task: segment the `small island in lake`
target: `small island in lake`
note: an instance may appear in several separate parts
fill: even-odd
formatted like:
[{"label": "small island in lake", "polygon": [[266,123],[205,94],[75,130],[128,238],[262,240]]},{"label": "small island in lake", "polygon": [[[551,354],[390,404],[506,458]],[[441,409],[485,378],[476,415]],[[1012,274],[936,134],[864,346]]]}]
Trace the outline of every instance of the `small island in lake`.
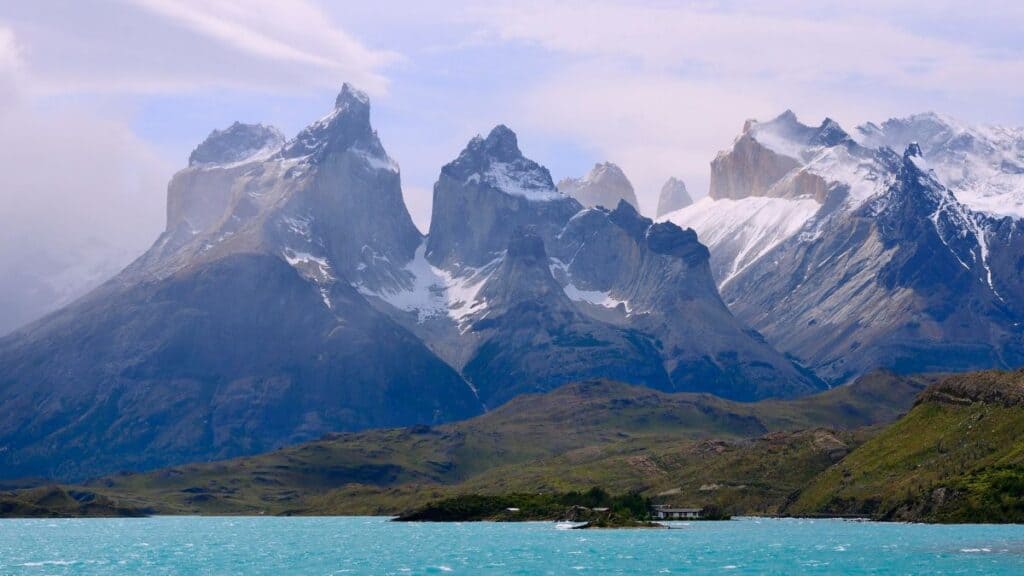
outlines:
[{"label": "small island in lake", "polygon": [[[652,521],[656,519],[678,519],[664,514],[664,510],[679,510],[656,505],[648,498],[636,493],[613,495],[601,488],[595,487],[584,492],[572,491],[563,493],[488,495],[473,494],[453,497],[434,502],[396,517],[394,521],[409,522],[456,522],[479,521],[514,522],[535,521],[555,521],[580,523],[574,528],[657,528],[666,526]],[[693,509],[692,515],[687,518],[698,520],[709,516],[715,519],[729,519],[717,509],[705,515],[703,509]]]}]

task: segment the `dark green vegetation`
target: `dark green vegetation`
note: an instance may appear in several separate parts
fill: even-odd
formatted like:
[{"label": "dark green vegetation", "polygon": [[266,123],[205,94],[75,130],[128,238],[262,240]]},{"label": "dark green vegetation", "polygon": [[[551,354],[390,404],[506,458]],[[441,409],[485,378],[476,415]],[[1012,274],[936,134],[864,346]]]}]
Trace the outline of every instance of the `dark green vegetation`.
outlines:
[{"label": "dark green vegetation", "polygon": [[879,519],[934,522],[1024,522],[1024,371],[1011,372],[982,372],[951,377],[923,392],[911,413],[877,435],[814,481],[786,511],[793,514],[862,515]]},{"label": "dark green vegetation", "polygon": [[718,505],[728,514],[777,514],[790,496],[870,436],[863,427],[894,421],[929,381],[881,373],[867,376],[850,385],[796,400],[737,403],[702,394],[666,394],[646,388],[602,381],[568,385],[547,394],[522,396],[486,415],[455,424],[328,435],[321,440],[252,457],[169,468],[149,473],[114,475],[90,482],[83,488],[104,494],[124,505],[169,514],[391,514],[416,509],[426,503],[464,494],[560,493],[600,486],[616,494],[636,492],[666,504],[691,507]]},{"label": "dark green vegetation", "polygon": [[440,500],[399,516],[396,521],[432,521],[436,522],[469,521],[565,521],[593,523],[595,527],[641,527],[650,525],[651,500],[639,494],[612,495],[597,486],[584,492],[576,491],[561,493],[519,493],[496,495],[467,494]]}]

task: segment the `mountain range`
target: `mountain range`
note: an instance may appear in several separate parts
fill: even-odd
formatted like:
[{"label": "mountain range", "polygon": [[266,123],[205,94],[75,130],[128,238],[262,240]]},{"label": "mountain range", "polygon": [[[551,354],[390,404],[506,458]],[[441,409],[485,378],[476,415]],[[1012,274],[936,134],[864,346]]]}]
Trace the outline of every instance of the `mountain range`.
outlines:
[{"label": "mountain range", "polygon": [[872,368],[887,367],[906,373],[1016,367],[1024,363],[1024,290],[1021,273],[1024,268],[1024,212],[1024,131],[966,126],[931,113],[860,126],[850,134],[829,118],[817,126],[805,126],[789,111],[767,123],[749,121],[731,149],[720,153],[712,163],[710,194],[693,205],[665,216],[666,220],[694,228],[712,252],[711,266],[723,296],[736,316],[764,334],[769,343],[800,361],[829,383],[839,384]]},{"label": "mountain range", "polygon": [[547,168],[523,154],[514,131],[502,124],[474,138],[438,173],[428,234],[416,229],[403,201],[400,170],[371,126],[369,98],[345,84],[329,113],[289,139],[271,126],[235,123],[200,142],[168,187],[166,228],[149,250],[117,275],[73,303],[0,339],[0,476],[75,479],[260,453],[334,433],[373,428],[438,424],[483,415],[524,394],[548,392],[574,382],[608,379],[670,393],[709,393],[734,402],[799,397],[842,384],[881,366],[904,374],[1024,365],[1024,235],[1024,137],[1017,131],[965,127],[932,114],[859,127],[852,136],[831,119],[809,127],[788,112],[769,122],[749,121],[731,148],[713,159],[710,195],[693,203],[683,183],[671,178],[662,190],[657,221],[640,214],[632,186],[618,165],[600,162],[588,175],[555,184]]},{"label": "mountain range", "polygon": [[414,226],[402,198],[399,170],[372,129],[367,95],[346,84],[330,112],[289,139],[270,126],[236,124],[210,134],[168,186],[167,227],[150,249],[122,272],[76,302],[0,340],[0,469],[5,477],[84,478],[119,469],[139,469],[260,452],[344,430],[445,422],[477,415],[525,392],[545,391],[583,378],[608,377],[667,391],[701,391],[741,400],[805,394],[822,388],[821,381],[789,360],[731,315],[718,294],[709,267],[709,254],[694,232],[644,218],[628,203],[588,209],[556,188],[547,169],[522,155],[514,132],[501,125],[473,141],[439,173],[429,234],[424,237]]}]

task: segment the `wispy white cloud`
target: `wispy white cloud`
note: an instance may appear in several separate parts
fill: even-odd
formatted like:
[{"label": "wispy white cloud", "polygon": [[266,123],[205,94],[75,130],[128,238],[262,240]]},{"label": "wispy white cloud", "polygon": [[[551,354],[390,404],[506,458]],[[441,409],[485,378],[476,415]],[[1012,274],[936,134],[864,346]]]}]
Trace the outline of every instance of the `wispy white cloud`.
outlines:
[{"label": "wispy white cloud", "polygon": [[13,31],[8,28],[0,27],[0,109],[9,105],[17,96],[17,83],[16,78],[20,71],[21,65],[20,49],[16,41]]},{"label": "wispy white cloud", "polygon": [[[745,117],[768,118],[790,107],[811,123],[830,115],[846,125],[935,107],[955,115],[1024,100],[1024,58],[1008,56],[1009,51],[963,29],[945,30],[938,24],[955,22],[958,14],[971,14],[975,26],[1006,27],[994,10],[980,23],[974,7],[942,1],[925,3],[819,3],[643,2],[540,0],[472,7],[465,16],[480,27],[496,46],[509,43],[532,47],[548,54],[550,69],[523,90],[521,115],[535,128],[556,137],[570,137],[622,164],[636,186],[641,203],[653,208],[657,188],[670,175],[683,176],[698,195],[707,188],[708,164],[717,150],[728,146]],[[1008,6],[1005,18],[1021,23],[1021,8]]]},{"label": "wispy white cloud", "polygon": [[993,58],[989,52],[948,38],[929,36],[889,22],[882,8],[866,9],[861,4],[844,10],[840,3],[828,18],[799,11],[725,10],[707,3],[693,4],[658,3],[647,5],[619,2],[578,2],[569,0],[520,3],[514,6],[496,4],[473,12],[502,39],[532,42],[552,51],[617,61],[626,59],[644,69],[712,79],[732,78],[759,79],[785,85],[792,82],[830,82],[855,79],[923,90],[985,90],[992,82],[1024,74],[1024,62],[1018,59]]},{"label": "wispy white cloud", "polygon": [[302,0],[283,2],[271,0],[128,0],[133,4],[167,18],[191,30],[219,41],[228,46],[258,58],[313,66],[340,75],[347,75],[370,90],[382,91],[387,82],[379,69],[398,60],[399,56],[392,52],[371,50],[353,38],[344,30],[332,23],[328,15],[316,6]]},{"label": "wispy white cloud", "polygon": [[11,69],[20,65],[20,51],[15,39],[13,31],[8,28],[0,27],[0,69]]},{"label": "wispy white cloud", "polygon": [[4,174],[4,183],[0,188],[0,329],[0,334],[63,304],[109,277],[145,249],[163,224],[165,201],[163,191],[172,168],[145,142],[132,132],[126,119],[71,105],[39,107],[27,87],[17,38],[10,29],[0,28],[0,143],[0,173]]},{"label": "wispy white cloud", "polygon": [[95,93],[100,94],[172,94],[224,88],[301,93],[340,85],[343,80],[354,82],[373,94],[385,93],[389,84],[385,71],[403,59],[394,51],[368,47],[313,1],[231,0],[128,0],[94,3],[41,0],[37,2],[0,5],[0,22],[7,21],[28,48],[23,56],[32,76],[31,88],[42,95]]}]

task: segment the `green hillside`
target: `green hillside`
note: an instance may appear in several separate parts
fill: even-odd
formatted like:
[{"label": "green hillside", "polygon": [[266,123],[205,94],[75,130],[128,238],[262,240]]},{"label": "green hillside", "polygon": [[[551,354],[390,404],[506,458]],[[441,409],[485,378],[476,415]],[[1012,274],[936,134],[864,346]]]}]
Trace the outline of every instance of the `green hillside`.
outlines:
[{"label": "green hillside", "polygon": [[786,511],[791,514],[864,515],[880,519],[935,522],[1024,522],[1024,371],[1010,372],[991,371],[950,377],[924,392],[910,413],[860,447],[809,485]]},{"label": "green hillside", "polygon": [[930,380],[881,373],[864,377],[853,384],[797,400],[740,403],[700,394],[665,394],[646,388],[604,381],[568,385],[544,395],[524,395],[483,416],[445,426],[379,430],[327,436],[321,440],[256,456],[220,462],[190,464],[142,474],[122,474],[96,480],[81,488],[107,496],[121,505],[164,513],[237,514],[377,514],[407,511],[429,500],[469,493],[500,494],[513,491],[570,491],[599,486],[616,493],[638,491],[670,503],[693,505],[720,504],[733,513],[774,513],[798,489],[867,437],[865,433],[849,431],[895,420]]}]

